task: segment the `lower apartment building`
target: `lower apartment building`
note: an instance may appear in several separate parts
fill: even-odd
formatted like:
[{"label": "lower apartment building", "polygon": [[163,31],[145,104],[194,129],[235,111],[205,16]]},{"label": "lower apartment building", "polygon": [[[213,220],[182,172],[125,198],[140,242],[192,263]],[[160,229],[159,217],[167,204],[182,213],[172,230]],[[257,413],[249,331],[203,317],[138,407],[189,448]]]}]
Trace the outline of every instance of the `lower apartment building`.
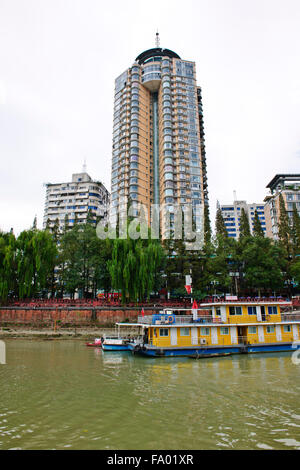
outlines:
[{"label": "lower apartment building", "polygon": [[280,208],[279,201],[280,193],[282,195],[290,221],[291,221],[294,207],[295,206],[300,216],[300,174],[276,174],[267,186],[270,190],[270,194],[266,196],[265,200],[266,232],[267,236],[276,240],[278,239]]},{"label": "lower apartment building", "polygon": [[68,220],[69,226],[73,226],[75,221],[78,223],[85,223],[89,212],[92,219],[92,223],[96,224],[99,220],[106,221],[109,207],[109,192],[100,181],[94,181],[86,172],[78,173],[72,175],[72,181],[64,183],[46,183],[46,196],[44,212],[43,227],[46,228],[46,226],[53,227],[58,218],[60,230],[65,225],[65,217],[68,216]]},{"label": "lower apartment building", "polygon": [[255,203],[249,204],[245,201],[235,201],[229,205],[220,205],[228,236],[234,238],[238,240],[240,232],[240,221],[241,217],[242,209],[244,209],[249,221],[250,229],[251,233],[253,233],[253,227],[255,211],[256,209],[263,230],[266,235],[266,231],[265,212],[263,203]]}]

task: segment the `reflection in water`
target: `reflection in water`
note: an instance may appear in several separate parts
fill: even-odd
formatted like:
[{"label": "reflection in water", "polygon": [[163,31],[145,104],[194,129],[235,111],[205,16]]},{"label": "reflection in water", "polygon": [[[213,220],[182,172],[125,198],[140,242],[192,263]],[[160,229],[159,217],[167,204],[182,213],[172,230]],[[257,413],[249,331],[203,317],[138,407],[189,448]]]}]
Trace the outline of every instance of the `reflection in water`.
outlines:
[{"label": "reflection in water", "polygon": [[79,341],[31,341],[9,340],[7,344],[7,365],[0,367],[0,449],[62,449],[66,448],[79,449],[300,449],[300,411],[299,407],[300,367],[292,363],[290,353],[246,355],[196,360],[188,358],[142,358],[127,352],[104,352],[99,349],[87,348]]}]

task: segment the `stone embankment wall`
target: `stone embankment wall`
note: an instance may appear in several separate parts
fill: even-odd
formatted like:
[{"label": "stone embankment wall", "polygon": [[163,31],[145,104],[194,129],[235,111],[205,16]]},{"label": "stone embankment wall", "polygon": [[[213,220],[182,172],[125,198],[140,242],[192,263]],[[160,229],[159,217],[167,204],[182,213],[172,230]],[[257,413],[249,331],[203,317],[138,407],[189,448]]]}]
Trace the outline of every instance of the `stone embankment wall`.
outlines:
[{"label": "stone embankment wall", "polygon": [[[61,327],[76,326],[111,326],[118,322],[135,322],[141,313],[141,308],[103,307],[99,308],[85,307],[71,308],[61,307],[57,308],[53,307],[43,308],[9,307],[0,307],[0,327],[9,326],[30,326],[39,328],[53,326],[56,324]],[[145,315],[151,315],[158,312],[161,309],[153,307],[154,308],[144,308]]]}]

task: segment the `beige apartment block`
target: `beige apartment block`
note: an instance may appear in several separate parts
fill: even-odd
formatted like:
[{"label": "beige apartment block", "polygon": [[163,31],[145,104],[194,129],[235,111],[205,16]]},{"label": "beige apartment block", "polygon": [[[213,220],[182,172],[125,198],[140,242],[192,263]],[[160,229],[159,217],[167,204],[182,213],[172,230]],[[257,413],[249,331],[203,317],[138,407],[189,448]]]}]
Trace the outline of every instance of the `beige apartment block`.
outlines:
[{"label": "beige apartment block", "polygon": [[[187,204],[192,207],[208,205],[205,146],[202,104],[201,89],[196,82],[196,69],[195,62],[181,59],[178,54],[168,49],[157,47],[145,51],[137,56],[132,66],[123,72],[115,82],[111,188],[110,223],[115,224],[119,215],[125,213],[128,200],[135,216],[139,214],[139,203],[145,204],[150,223],[150,209],[152,204],[164,205],[173,225],[174,217],[174,207],[180,206],[183,211]],[[165,230],[163,217],[160,226],[163,237]]]},{"label": "beige apartment block", "polygon": [[300,216],[300,174],[276,174],[267,186],[270,190],[270,194],[266,196],[265,200],[266,234],[267,236],[276,240],[278,239],[279,221],[280,212],[279,199],[280,194],[282,194],[285,205],[290,221],[292,220],[293,207],[295,206]]},{"label": "beige apartment block", "polygon": [[65,217],[68,216],[68,220],[69,226],[73,226],[75,222],[80,223],[85,223],[89,213],[96,227],[98,220],[104,223],[107,219],[109,203],[109,193],[101,181],[94,181],[85,171],[72,175],[72,181],[61,183],[46,183],[46,195],[44,211],[43,227],[53,227],[57,221],[61,230],[65,224]]}]

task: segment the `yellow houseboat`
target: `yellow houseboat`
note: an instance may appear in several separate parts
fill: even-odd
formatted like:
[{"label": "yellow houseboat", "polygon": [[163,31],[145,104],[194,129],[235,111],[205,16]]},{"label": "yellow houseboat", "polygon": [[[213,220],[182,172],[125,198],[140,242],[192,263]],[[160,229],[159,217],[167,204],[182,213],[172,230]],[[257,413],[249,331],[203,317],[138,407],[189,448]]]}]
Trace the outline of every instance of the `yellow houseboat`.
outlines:
[{"label": "yellow houseboat", "polygon": [[[293,305],[288,301],[265,301],[230,301],[206,303],[200,305],[197,310],[165,309],[159,314],[138,317],[138,321],[130,326],[140,327],[141,335],[128,345],[133,352],[154,357],[169,356],[212,356],[225,354],[285,351],[291,351],[300,347],[300,315],[282,311]],[[128,324],[117,323],[118,327],[130,325]]]}]

